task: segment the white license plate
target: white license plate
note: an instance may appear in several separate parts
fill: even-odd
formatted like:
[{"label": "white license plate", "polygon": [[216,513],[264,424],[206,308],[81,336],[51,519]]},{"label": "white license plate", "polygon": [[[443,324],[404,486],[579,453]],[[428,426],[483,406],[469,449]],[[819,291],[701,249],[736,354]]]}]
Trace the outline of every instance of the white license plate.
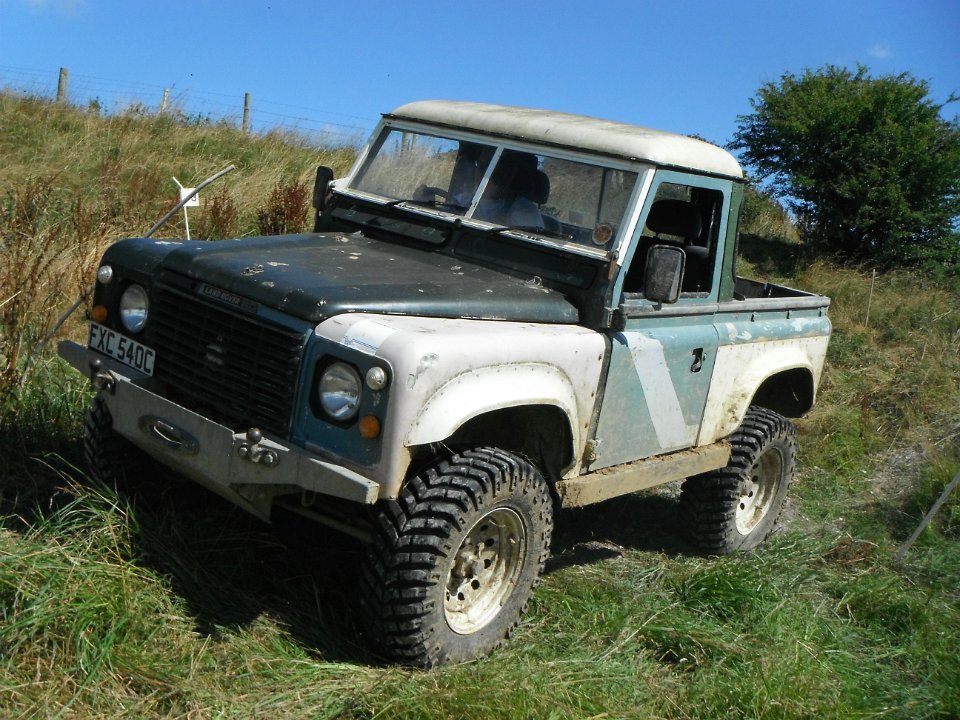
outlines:
[{"label": "white license plate", "polygon": [[120,362],[145,374],[152,376],[154,371],[155,351],[142,344],[104,326],[91,322],[89,329],[88,347],[111,357]]}]

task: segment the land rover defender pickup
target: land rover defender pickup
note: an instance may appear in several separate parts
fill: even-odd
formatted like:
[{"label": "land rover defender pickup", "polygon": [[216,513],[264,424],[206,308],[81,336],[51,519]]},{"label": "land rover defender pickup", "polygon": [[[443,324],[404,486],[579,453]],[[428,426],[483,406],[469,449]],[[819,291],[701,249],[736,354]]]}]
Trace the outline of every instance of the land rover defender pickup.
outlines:
[{"label": "land rover defender pickup", "polygon": [[690,535],[704,553],[719,554],[757,546],[774,527],[796,468],[795,418],[814,404],[831,328],[827,298],[735,275],[743,172],[730,153],[700,140],[604,120],[539,110],[459,102],[425,101],[387,112],[346,177],[318,168],[312,233],[208,242],[131,238],[110,246],[99,267],[86,344],[61,342],[59,354],[92,380],[97,393],[86,419],[86,449],[91,472],[108,481],[144,462],[168,467],[266,520],[281,505],[350,533],[367,542],[358,603],[368,638],[384,657],[420,667],[482,656],[503,641],[522,616],[548,557],[555,512],[682,480],[680,503]]}]

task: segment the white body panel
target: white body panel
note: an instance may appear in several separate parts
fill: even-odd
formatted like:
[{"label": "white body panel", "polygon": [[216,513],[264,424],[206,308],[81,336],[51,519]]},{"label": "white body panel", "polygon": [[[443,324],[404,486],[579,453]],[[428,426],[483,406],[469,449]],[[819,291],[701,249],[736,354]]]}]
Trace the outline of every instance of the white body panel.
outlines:
[{"label": "white body panel", "polygon": [[[369,476],[381,485],[381,497],[396,495],[406,473],[412,446],[441,442],[470,419],[487,412],[508,407],[536,404],[557,406],[570,419],[575,459],[581,456],[593,409],[606,345],[601,334],[578,326],[360,314],[345,314],[328,319],[315,328],[317,335],[387,360],[393,372],[387,416],[383,420],[383,456]],[[575,475],[580,469],[577,461],[564,475]]]},{"label": "white body panel", "polygon": [[819,380],[824,365],[829,336],[823,335],[815,337],[799,337],[780,340],[771,340],[722,345],[718,349],[714,374],[709,391],[698,445],[710,444],[730,434],[739,426],[756,391],[765,380],[777,373],[797,368],[810,370],[815,383]]}]

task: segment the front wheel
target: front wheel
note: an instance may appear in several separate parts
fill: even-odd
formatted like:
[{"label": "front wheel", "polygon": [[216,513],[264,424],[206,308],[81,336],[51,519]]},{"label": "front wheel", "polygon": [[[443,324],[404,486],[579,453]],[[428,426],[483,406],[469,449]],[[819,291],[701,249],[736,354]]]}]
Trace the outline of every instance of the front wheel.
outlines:
[{"label": "front wheel", "polygon": [[728,439],[732,446],[731,457],[726,467],[688,479],[681,488],[681,507],[694,543],[706,554],[720,555],[756,547],[774,530],[785,502],[789,486],[796,477],[796,432],[792,423],[781,415],[761,407],[751,407],[739,428]]},{"label": "front wheel", "polygon": [[109,486],[116,486],[127,479],[139,479],[146,473],[152,469],[155,464],[144,452],[114,431],[112,417],[109,409],[103,398],[96,396],[84,419],[85,436],[83,446],[86,463],[92,477]]},{"label": "front wheel", "polygon": [[531,597],[548,556],[553,524],[552,500],[544,478],[531,464],[509,453],[493,448],[478,448],[439,461],[407,482],[397,501],[380,504],[377,536],[370,550],[362,577],[360,602],[371,641],[389,659],[421,667],[459,662],[483,656],[503,642],[516,626]]}]

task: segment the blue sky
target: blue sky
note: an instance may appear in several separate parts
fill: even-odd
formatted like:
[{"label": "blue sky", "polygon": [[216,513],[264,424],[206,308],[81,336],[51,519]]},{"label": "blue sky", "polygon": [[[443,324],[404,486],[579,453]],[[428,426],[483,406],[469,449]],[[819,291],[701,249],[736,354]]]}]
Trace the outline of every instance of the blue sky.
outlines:
[{"label": "blue sky", "polygon": [[[695,133],[721,145],[732,139],[737,116],[751,111],[749,101],[764,82],[778,81],[782,74],[832,64],[851,68],[864,63],[875,75],[907,72],[929,82],[932,98],[940,103],[960,90],[960,0],[757,2],[573,0],[499,2],[338,0],[334,2],[173,0],[0,0],[0,87],[53,95],[60,66],[70,69],[70,100],[83,104],[95,97],[109,111],[137,102],[156,108],[166,87],[175,103],[188,113],[240,118],[245,91],[251,93],[254,132],[278,125],[364,136],[385,110],[415,99],[461,99],[540,107],[590,115],[683,133]],[[944,109],[949,118],[960,115],[959,102]]]}]

